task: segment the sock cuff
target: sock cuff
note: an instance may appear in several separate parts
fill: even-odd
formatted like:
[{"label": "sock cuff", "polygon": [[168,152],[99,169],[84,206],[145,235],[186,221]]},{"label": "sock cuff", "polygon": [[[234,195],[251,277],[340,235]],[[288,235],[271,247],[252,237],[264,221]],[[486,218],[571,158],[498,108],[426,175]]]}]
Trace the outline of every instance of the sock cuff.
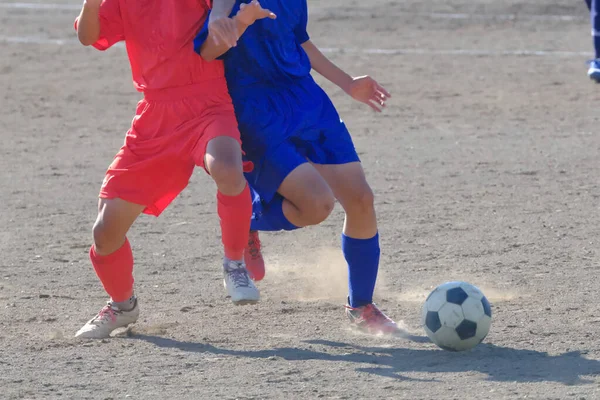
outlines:
[{"label": "sock cuff", "polygon": [[100,265],[111,264],[119,261],[122,257],[123,253],[131,253],[131,247],[127,237],[126,237],[123,245],[118,249],[112,253],[107,255],[98,255],[95,251],[95,247],[93,244],[90,249],[90,257],[94,262],[95,264]]},{"label": "sock cuff", "polygon": [[379,240],[379,233],[377,232],[372,238],[364,239],[360,239],[354,238],[347,236],[344,234],[342,234],[342,242],[346,243],[351,244],[354,246],[361,246],[359,245],[369,246],[373,244],[374,242],[378,242]]},{"label": "sock cuff", "polygon": [[232,196],[223,194],[221,191],[217,191],[217,197],[218,201],[226,205],[236,204],[234,203],[238,201],[238,199],[247,194],[249,195],[250,191],[248,184],[246,183],[244,188],[239,194],[235,195]]}]

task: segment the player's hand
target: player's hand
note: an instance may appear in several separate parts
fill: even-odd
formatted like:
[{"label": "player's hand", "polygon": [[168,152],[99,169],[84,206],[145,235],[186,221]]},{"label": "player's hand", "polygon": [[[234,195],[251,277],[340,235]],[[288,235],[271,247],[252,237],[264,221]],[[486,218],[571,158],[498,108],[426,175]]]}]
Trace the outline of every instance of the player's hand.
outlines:
[{"label": "player's hand", "polygon": [[221,17],[223,18],[209,19],[208,25],[209,35],[212,39],[216,45],[225,44],[230,47],[236,46],[238,39],[239,39],[237,25],[233,19],[225,17]]},{"label": "player's hand", "polygon": [[263,9],[258,0],[253,0],[249,3],[241,3],[239,12],[236,15],[236,19],[246,25],[251,25],[257,20],[266,18],[275,19],[276,15],[268,9]]},{"label": "player's hand", "polygon": [[386,100],[391,97],[391,94],[384,89],[379,83],[369,76],[361,76],[353,78],[353,79],[346,91],[350,96],[356,100],[366,104],[372,108],[375,112],[381,112],[385,105]]}]

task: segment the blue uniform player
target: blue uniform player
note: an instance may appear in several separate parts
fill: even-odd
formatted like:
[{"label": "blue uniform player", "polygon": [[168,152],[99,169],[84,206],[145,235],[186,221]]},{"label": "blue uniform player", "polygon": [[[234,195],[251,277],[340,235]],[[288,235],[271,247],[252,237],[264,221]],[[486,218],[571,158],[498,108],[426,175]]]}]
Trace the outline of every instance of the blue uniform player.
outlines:
[{"label": "blue uniform player", "polygon": [[594,44],[595,52],[595,59],[590,62],[590,66],[588,72],[588,76],[592,79],[598,83],[600,83],[600,14],[599,16],[600,8],[600,0],[585,0],[588,7],[590,11],[590,15],[592,30],[591,29]]},{"label": "blue uniform player", "polygon": [[[349,132],[329,98],[311,77],[312,68],[353,97],[380,112],[390,94],[369,76],[353,78],[329,61],[312,43],[307,32],[308,13],[306,0],[246,0],[214,0],[213,13],[195,40],[195,49],[205,60],[223,59],[228,86],[232,97],[247,159],[254,163],[254,170],[245,176],[254,192],[253,238],[259,239],[255,231],[293,230],[301,227],[318,224],[326,219],[333,209],[336,198],[344,208],[346,216],[342,237],[342,250],[348,264],[349,278],[349,292],[347,314],[352,323],[364,331],[389,333],[397,330],[397,326],[374,305],[372,299],[378,271],[380,253],[378,231],[372,191],[368,184]],[[257,281],[264,275],[264,264],[248,261],[248,269]],[[255,256],[260,253],[255,239],[251,246]]]}]

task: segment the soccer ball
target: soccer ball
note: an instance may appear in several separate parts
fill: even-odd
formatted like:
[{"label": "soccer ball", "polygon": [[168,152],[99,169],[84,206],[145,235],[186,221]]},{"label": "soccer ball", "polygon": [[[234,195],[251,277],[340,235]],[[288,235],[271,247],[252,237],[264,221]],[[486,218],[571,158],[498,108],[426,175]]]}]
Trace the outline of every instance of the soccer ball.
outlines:
[{"label": "soccer ball", "polygon": [[483,340],[489,332],[492,314],[490,304],[485,296],[477,287],[465,282],[448,282],[437,287],[428,295],[422,310],[422,324],[429,338],[442,349],[452,351],[463,351],[473,348]]}]

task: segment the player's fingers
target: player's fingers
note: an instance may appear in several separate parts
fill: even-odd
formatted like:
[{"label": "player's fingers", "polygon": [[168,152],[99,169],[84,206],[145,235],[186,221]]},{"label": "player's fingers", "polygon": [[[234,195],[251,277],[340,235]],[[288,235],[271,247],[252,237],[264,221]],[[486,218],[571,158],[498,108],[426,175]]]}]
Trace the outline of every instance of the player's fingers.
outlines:
[{"label": "player's fingers", "polygon": [[386,100],[390,97],[387,94],[380,91],[376,91],[375,95],[380,99]]},{"label": "player's fingers", "polygon": [[372,102],[374,102],[382,106],[383,107],[385,107],[385,99],[383,99],[380,97],[376,96],[372,96],[369,100]]},{"label": "player's fingers", "polygon": [[370,101],[367,101],[366,104],[370,106],[375,112],[380,112],[382,111],[380,107],[374,102]]},{"label": "player's fingers", "polygon": [[391,97],[391,94],[386,90],[382,86],[375,82],[376,86],[376,90],[381,93],[385,95],[387,97]]},{"label": "player's fingers", "polygon": [[275,19],[276,17],[276,15],[274,13],[267,9],[262,9],[260,15],[261,18],[266,18]]},{"label": "player's fingers", "polygon": [[218,45],[222,43],[227,44],[230,48],[232,45],[231,40],[227,32],[224,32],[220,30],[216,32],[214,36],[216,41],[214,42]]},{"label": "player's fingers", "polygon": [[222,43],[227,43],[226,37],[225,39],[220,29],[214,27],[211,33],[211,36],[213,40],[216,45],[220,45]]},{"label": "player's fingers", "polygon": [[277,19],[276,14],[275,14],[269,10],[265,10],[268,14],[268,18],[273,19]]},{"label": "player's fingers", "polygon": [[235,21],[231,19],[228,19],[228,28],[227,32],[228,40],[231,47],[236,46],[237,42],[239,38],[238,36],[237,27]]}]

